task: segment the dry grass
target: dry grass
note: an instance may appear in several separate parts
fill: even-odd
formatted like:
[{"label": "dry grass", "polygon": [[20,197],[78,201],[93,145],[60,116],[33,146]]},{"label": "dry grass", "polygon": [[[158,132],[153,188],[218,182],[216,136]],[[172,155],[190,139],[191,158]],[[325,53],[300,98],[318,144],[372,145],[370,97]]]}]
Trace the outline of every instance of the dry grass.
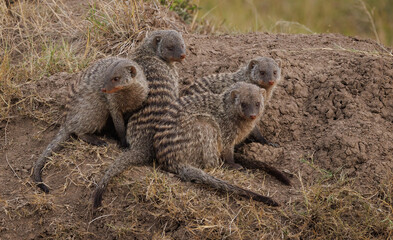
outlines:
[{"label": "dry grass", "polygon": [[[7,9],[3,1],[0,4],[0,57],[1,61],[0,68],[0,79],[1,103],[0,120],[5,120],[13,117],[16,113],[30,116],[53,124],[56,118],[39,111],[42,106],[52,104],[40,93],[29,89],[28,85],[36,85],[37,81],[59,72],[75,73],[83,69],[93,60],[110,55],[127,55],[139,40],[143,39],[145,32],[153,29],[170,28],[187,31],[187,27],[174,14],[170,14],[155,1],[148,3],[139,0],[127,1],[90,1],[84,5],[84,9],[71,9],[72,4],[66,4],[62,1],[45,0],[38,4],[33,1],[19,1],[12,6],[12,16],[7,14]],[[33,108],[38,112],[31,112]]]},{"label": "dry grass", "polygon": [[[292,220],[289,225],[297,234],[289,234],[290,237],[303,237],[307,239],[375,239],[388,239],[392,237],[393,231],[391,205],[379,197],[381,190],[375,190],[367,194],[361,194],[357,192],[352,184],[355,179],[347,179],[341,175],[341,178],[337,179],[331,184],[317,184],[303,188],[303,193],[304,201],[292,206],[293,216]],[[393,182],[381,184],[382,188],[392,189]]]},{"label": "dry grass", "polygon": [[[41,194],[32,184],[26,173],[19,180],[13,192],[0,198],[1,210],[6,218],[0,221],[0,232],[18,228],[24,224],[46,229],[33,236],[52,239],[121,238],[160,239],[367,239],[371,238],[388,239],[393,237],[393,178],[364,194],[354,190],[352,183],[358,179],[348,179],[340,173],[332,173],[327,178],[324,171],[314,166],[320,177],[319,181],[308,185],[303,185],[293,193],[295,197],[279,208],[270,208],[258,203],[222,194],[188,183],[180,182],[176,177],[151,167],[142,167],[127,171],[111,183],[104,199],[104,206],[94,216],[90,211],[90,195],[100,175],[120,152],[113,142],[107,147],[93,147],[80,141],[72,140],[65,144],[65,149],[54,155],[44,169],[45,180],[53,190],[49,195]],[[48,125],[59,122],[64,104],[56,93],[43,91],[45,84],[52,84],[84,68],[95,59],[109,55],[126,55],[147,31],[157,28],[173,28],[185,31],[215,31],[197,24],[195,18],[190,27],[182,24],[179,20],[156,2],[130,1],[92,1],[79,11],[60,1],[49,0],[36,3],[22,0],[12,6],[13,17],[8,15],[4,3],[0,1],[0,122],[10,122],[17,116],[29,116],[33,119],[43,121]],[[258,172],[236,172],[218,168],[208,171],[213,175],[264,194],[276,196],[265,183],[265,174]]]},{"label": "dry grass", "polygon": [[[353,183],[357,179],[348,179],[341,173],[334,174],[328,179],[322,169],[317,169],[320,179],[308,185],[302,185],[291,201],[279,208],[271,208],[259,203],[208,190],[191,183],[184,183],[172,175],[149,166],[134,168],[126,172],[112,181],[105,196],[103,207],[93,215],[89,209],[90,194],[100,173],[108,166],[119,153],[115,144],[111,144],[107,147],[92,147],[85,143],[75,140],[67,143],[64,150],[54,156],[43,171],[52,173],[45,178],[52,188],[52,194],[44,195],[28,182],[20,186],[24,195],[17,194],[11,199],[6,200],[3,209],[10,220],[39,219],[41,225],[47,229],[47,238],[64,239],[70,238],[81,239],[87,237],[100,238],[115,237],[119,238],[182,239],[365,239],[390,239],[393,233],[393,220],[392,203],[393,181],[387,181],[367,194],[361,194],[355,190]],[[266,194],[266,186],[254,183],[264,178],[264,173],[236,172],[219,168],[208,171],[212,175]]]}]

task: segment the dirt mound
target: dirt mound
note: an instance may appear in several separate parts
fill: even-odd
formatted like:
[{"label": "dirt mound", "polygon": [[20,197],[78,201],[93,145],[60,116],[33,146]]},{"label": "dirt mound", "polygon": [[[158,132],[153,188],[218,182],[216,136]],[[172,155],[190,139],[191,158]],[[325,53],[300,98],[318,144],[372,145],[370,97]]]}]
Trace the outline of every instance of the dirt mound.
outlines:
[{"label": "dirt mound", "polygon": [[359,185],[382,178],[392,171],[393,167],[393,99],[393,58],[387,54],[375,42],[331,34],[317,35],[286,35],[253,34],[234,36],[229,35],[216,37],[191,35],[187,41],[191,53],[186,65],[180,71],[185,77],[184,83],[191,82],[193,78],[206,74],[233,71],[250,59],[256,56],[268,56],[282,61],[282,72],[283,80],[274,95],[267,109],[260,125],[267,138],[281,145],[280,149],[272,149],[267,153],[263,151],[264,147],[257,146],[253,148],[260,148],[260,160],[271,162],[289,169],[294,175],[302,168],[301,159],[307,159],[325,170],[333,172],[343,169],[353,178],[355,175],[366,179],[359,179]]},{"label": "dirt mound", "polygon": [[[279,148],[252,143],[240,150],[250,157],[273,164],[291,175],[294,183],[292,188],[285,187],[272,178],[259,172],[238,172],[214,170],[213,174],[243,186],[247,184],[256,191],[268,193],[283,204],[284,215],[246,201],[232,200],[191,184],[182,183],[166,174],[158,173],[150,167],[133,169],[127,172],[109,188],[104,201],[106,206],[101,216],[95,218],[89,211],[90,193],[106,167],[120,153],[113,140],[108,148],[91,147],[79,141],[70,141],[63,151],[55,155],[44,171],[45,182],[53,189],[50,195],[40,194],[30,182],[29,171],[33,163],[58,130],[39,131],[46,128],[47,124],[18,116],[9,123],[0,125],[2,137],[6,141],[0,152],[6,158],[0,169],[1,199],[4,211],[0,223],[0,235],[2,239],[19,238],[28,239],[43,238],[121,238],[125,236],[141,239],[148,238],[162,239],[167,236],[176,239],[197,238],[203,234],[208,238],[263,238],[268,232],[271,238],[279,238],[291,231],[293,239],[304,227],[288,224],[292,209],[302,201],[301,194],[305,185],[310,186],[321,179],[321,174],[329,176],[339,173],[353,179],[352,186],[362,193],[367,193],[391,176],[393,168],[393,57],[372,41],[331,34],[309,35],[261,34],[207,36],[203,35],[184,35],[188,49],[188,58],[178,69],[184,85],[196,78],[209,74],[236,70],[250,59],[257,56],[269,56],[282,61],[282,82],[277,89],[260,124],[265,135],[270,141],[280,144]],[[63,103],[63,81],[72,76],[63,73],[44,79],[42,85],[24,86],[24,91],[33,91],[45,98],[53,99],[52,104],[61,110],[53,116],[60,116]],[[385,231],[365,228],[369,236],[386,238]],[[223,210],[217,211],[217,198]],[[227,214],[224,218],[216,217],[223,213]],[[330,183],[337,180],[330,177]],[[20,230],[20,224],[27,226]],[[205,223],[206,228],[198,227]]]}]

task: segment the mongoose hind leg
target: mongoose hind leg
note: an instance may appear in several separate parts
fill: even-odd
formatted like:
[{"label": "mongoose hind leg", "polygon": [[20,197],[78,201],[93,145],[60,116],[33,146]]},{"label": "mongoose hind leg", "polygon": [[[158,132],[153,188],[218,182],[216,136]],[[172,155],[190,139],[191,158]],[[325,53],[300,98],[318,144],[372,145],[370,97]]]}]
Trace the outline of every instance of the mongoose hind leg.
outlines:
[{"label": "mongoose hind leg", "polygon": [[290,186],[291,182],[288,177],[283,174],[285,173],[283,173],[274,167],[269,165],[269,164],[259,161],[255,160],[251,160],[244,155],[245,154],[235,153],[235,154],[234,158],[236,162],[247,168],[252,169],[257,169],[262,170],[273,176],[281,182],[285,184]]},{"label": "mongoose hind leg", "polygon": [[95,135],[93,134],[81,134],[83,135],[78,135],[78,138],[88,143],[89,144],[96,146],[105,146],[108,144],[103,140],[102,140]]}]

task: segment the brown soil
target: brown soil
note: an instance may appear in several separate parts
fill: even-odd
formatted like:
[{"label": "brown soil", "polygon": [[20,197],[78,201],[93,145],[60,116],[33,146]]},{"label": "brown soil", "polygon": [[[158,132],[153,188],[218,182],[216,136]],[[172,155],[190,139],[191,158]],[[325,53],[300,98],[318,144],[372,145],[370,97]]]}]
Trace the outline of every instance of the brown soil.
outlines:
[{"label": "brown soil", "polygon": [[[246,61],[256,56],[268,56],[282,61],[282,82],[276,91],[266,111],[260,126],[269,140],[280,144],[281,149],[253,144],[246,149],[259,155],[262,160],[284,167],[294,174],[305,170],[299,163],[299,159],[310,159],[321,168],[331,171],[342,169],[350,176],[357,176],[361,184],[378,181],[393,169],[393,137],[393,56],[378,55],[384,52],[375,42],[331,34],[312,35],[256,34],[230,36],[189,36],[187,40],[190,52],[187,62],[180,71],[188,83],[193,78],[208,74],[235,70]],[[311,173],[304,172],[306,176]]]},{"label": "brown soil", "polygon": [[[293,181],[293,187],[286,187],[269,176],[263,175],[264,180],[254,178],[255,171],[243,173],[254,177],[250,184],[254,190],[268,193],[284,206],[290,202],[300,201],[299,189],[321,180],[321,174],[340,174],[353,179],[353,188],[365,194],[393,175],[393,58],[374,41],[332,34],[304,35],[270,34],[257,33],[242,35],[184,35],[188,49],[188,58],[178,69],[184,84],[198,77],[214,73],[233,71],[255,56],[269,56],[282,62],[282,81],[274,95],[260,125],[266,137],[281,146],[276,148],[255,143],[246,145],[241,151],[258,160],[267,162],[288,173]],[[92,147],[82,142],[73,140],[66,144],[65,149],[55,156],[43,173],[44,181],[53,189],[49,195],[42,194],[31,184],[30,171],[33,163],[51,140],[58,129],[33,119],[16,115],[9,123],[0,123],[1,136],[0,201],[3,210],[0,214],[0,239],[76,238],[109,239],[123,238],[113,228],[120,229],[130,216],[122,214],[122,209],[133,212],[140,217],[139,211],[154,211],[143,208],[150,205],[130,206],[126,199],[133,196],[131,184],[153,178],[155,173],[150,166],[132,169],[124,174],[127,183],[114,181],[104,197],[106,208],[99,219],[90,214],[90,195],[96,182],[108,165],[120,153],[114,140],[109,140],[109,147]],[[166,227],[166,234],[175,239],[199,238],[188,231],[186,222],[166,226],[165,217],[159,221],[147,213],[145,218],[138,219],[138,225],[130,227],[136,230],[129,238],[148,239]],[[25,86],[25,91],[36,90],[44,98],[53,98],[53,106],[40,106],[48,111],[58,108],[60,117],[64,103],[65,90],[72,76],[62,73],[42,80],[36,85]],[[181,185],[176,191],[185,191],[189,188],[196,188],[202,200],[210,191],[194,185],[180,182],[171,175],[168,181]],[[152,236],[138,236],[138,229],[150,229]],[[238,174],[225,170],[219,177],[225,178],[227,174]]]}]

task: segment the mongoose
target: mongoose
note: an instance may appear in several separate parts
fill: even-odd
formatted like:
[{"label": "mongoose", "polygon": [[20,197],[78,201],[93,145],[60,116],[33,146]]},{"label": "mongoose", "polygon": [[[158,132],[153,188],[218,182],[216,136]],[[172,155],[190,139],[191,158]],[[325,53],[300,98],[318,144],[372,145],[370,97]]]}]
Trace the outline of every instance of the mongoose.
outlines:
[{"label": "mongoose", "polygon": [[102,197],[107,185],[112,178],[126,170],[129,166],[152,162],[154,157],[153,139],[156,129],[156,124],[165,113],[169,112],[170,107],[178,98],[178,79],[176,70],[173,63],[182,61],[186,56],[186,51],[184,41],[180,33],[173,30],[161,30],[152,32],[149,36],[144,39],[131,55],[131,58],[139,64],[145,73],[149,86],[149,94],[142,108],[134,113],[130,118],[127,125],[127,140],[130,146],[129,150],[121,154],[109,167],[102,178],[97,185],[93,194],[94,206],[95,208],[101,205]]},{"label": "mongoose", "polygon": [[61,144],[74,134],[83,140],[94,145],[105,145],[104,141],[97,138],[93,133],[102,129],[106,122],[109,116],[111,116],[117,133],[120,139],[120,145],[123,147],[127,146],[125,135],[126,133],[123,117],[123,112],[135,110],[140,107],[145,100],[148,94],[148,84],[141,68],[133,61],[122,58],[111,57],[100,60],[94,63],[86,70],[83,73],[78,80],[76,89],[72,98],[66,118],[65,122],[61,127],[58,133],[39,158],[34,167],[33,179],[44,192],[48,193],[50,189],[42,182],[41,173],[42,169],[53,151],[57,151],[61,148]]},{"label": "mongoose", "polygon": [[[194,94],[200,94],[204,92],[211,92],[219,94],[234,83],[239,82],[245,82],[254,84],[266,90],[265,106],[269,102],[274,91],[281,78],[281,70],[280,68],[281,62],[278,63],[270,57],[258,57],[249,61],[247,65],[241,68],[237,71],[233,73],[223,73],[206,76],[198,79],[192,84],[183,89],[180,95],[182,96]],[[269,142],[264,138],[257,126],[252,130],[251,137],[262,144],[276,145]]]},{"label": "mongoose", "polygon": [[[209,117],[216,122],[217,130],[220,133],[222,149],[220,153],[225,163],[231,166],[235,166],[233,155],[233,149],[235,145],[243,140],[251,131],[262,115],[264,108],[264,99],[267,91],[252,84],[241,82],[234,84],[228,88],[221,94],[216,94],[209,92],[185,96],[180,98],[179,102],[182,107],[179,114],[179,118],[181,123],[180,128],[194,128],[194,126],[187,126],[182,123],[189,119],[195,119],[195,117],[203,116],[203,118]],[[205,142],[207,138],[200,138]],[[185,150],[189,150],[188,146]]]},{"label": "mongoose", "polygon": [[227,164],[235,165],[233,158],[234,146],[249,134],[261,116],[264,108],[264,98],[265,90],[250,83],[236,83],[220,95],[209,93],[192,95],[179,99],[177,113],[173,111],[165,115],[157,127],[157,132],[154,138],[154,146],[156,150],[156,157],[159,165],[165,170],[178,175],[182,180],[199,182],[223,191],[230,192],[275,206],[279,205],[272,199],[228,183],[207,174],[199,168],[209,166],[218,167],[220,155]]}]

